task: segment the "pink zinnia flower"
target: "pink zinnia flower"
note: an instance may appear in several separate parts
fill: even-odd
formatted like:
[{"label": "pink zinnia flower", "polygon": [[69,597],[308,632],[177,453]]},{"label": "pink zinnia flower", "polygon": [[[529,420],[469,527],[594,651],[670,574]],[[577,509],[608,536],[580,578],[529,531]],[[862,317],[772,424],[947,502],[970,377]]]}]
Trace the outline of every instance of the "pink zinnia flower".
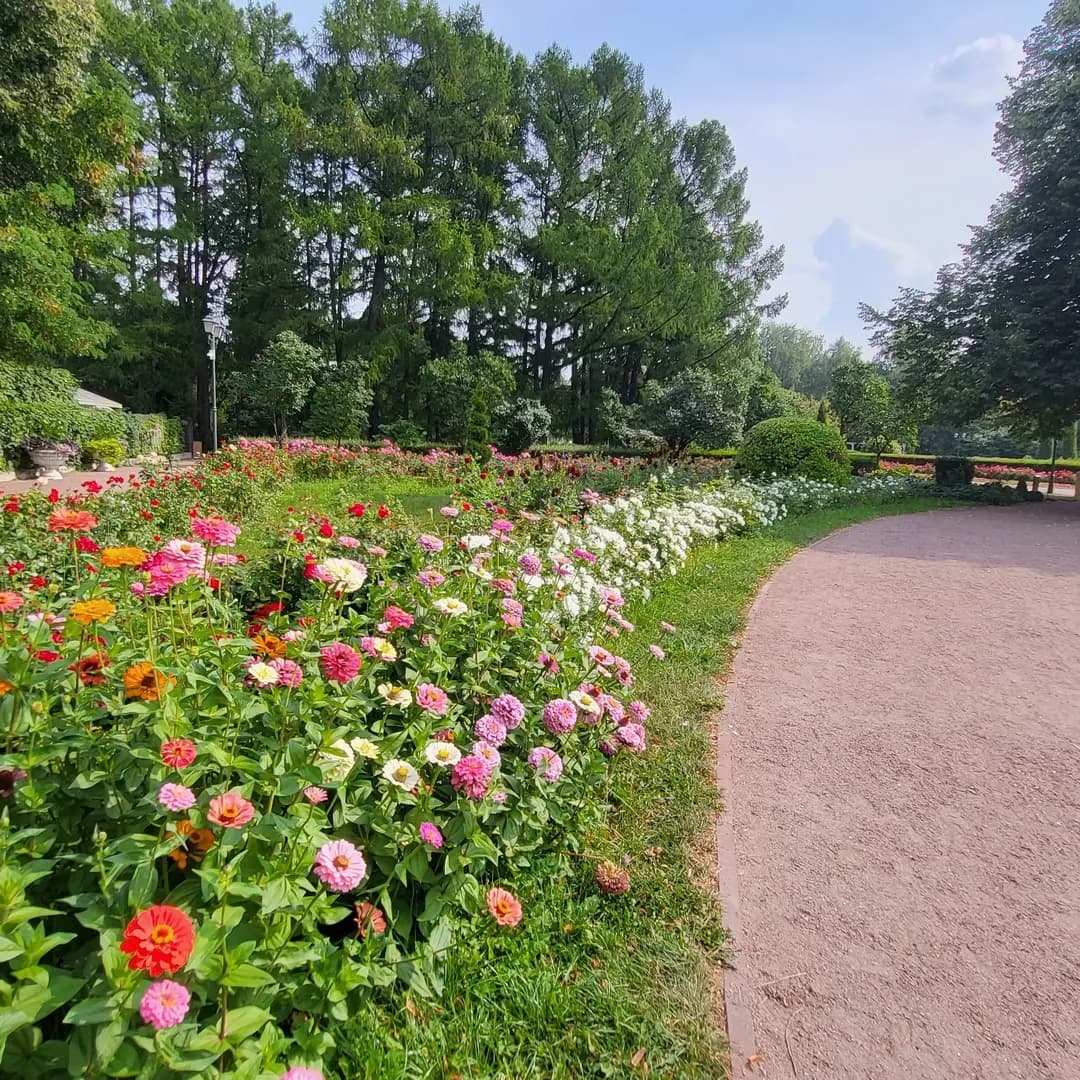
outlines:
[{"label": "pink zinnia flower", "polygon": [[359,654],[346,644],[338,642],[323,647],[320,651],[320,666],[324,676],[329,680],[343,684],[351,681],[357,677],[361,666],[361,658]]},{"label": "pink zinnia flower", "polygon": [[181,738],[168,741],[161,746],[161,757],[164,764],[176,769],[182,769],[193,763],[197,755],[196,745],[190,740]]},{"label": "pink zinnia flower", "polygon": [[514,527],[513,523],[508,520],[500,518],[495,518],[491,524],[491,532],[496,535],[501,534],[508,534],[513,531]]},{"label": "pink zinnia flower", "polygon": [[282,1075],[278,1080],[325,1080],[324,1075],[318,1070],[302,1066],[293,1066]]},{"label": "pink zinnia flower", "polygon": [[528,755],[527,762],[533,769],[538,771],[541,778],[550,782],[558,781],[562,773],[563,763],[561,758],[553,749],[543,746],[533,748]]},{"label": "pink zinnia flower", "polygon": [[285,658],[278,658],[270,661],[269,666],[278,673],[278,684],[290,688],[294,688],[300,685],[303,679],[303,670],[295,661]]},{"label": "pink zinnia flower", "polygon": [[638,723],[631,722],[615,728],[615,735],[619,742],[626,746],[635,753],[643,752],[646,747],[646,735],[644,727]]},{"label": "pink zinnia flower", "polygon": [[440,831],[436,825],[430,822],[422,822],[419,828],[419,835],[421,840],[436,849],[441,849],[444,843],[444,839]]},{"label": "pink zinnia flower", "polygon": [[446,715],[449,705],[449,699],[445,691],[430,683],[418,684],[416,691],[416,703],[424,710],[439,716]]},{"label": "pink zinnia flower", "polygon": [[602,693],[597,696],[598,703],[599,702],[608,716],[618,725],[624,723],[626,716],[626,710],[620,701],[612,696]]},{"label": "pink zinnia flower", "polygon": [[503,694],[492,700],[489,707],[492,716],[509,730],[513,730],[520,726],[525,717],[525,708],[521,701],[512,694]]},{"label": "pink zinnia flower", "polygon": [[546,675],[554,675],[558,673],[560,669],[559,663],[556,657],[545,652],[541,652],[536,661],[544,668]]},{"label": "pink zinnia flower", "polygon": [[672,633],[676,631],[677,627],[673,624],[669,622],[663,621],[660,624],[662,629],[668,633]]},{"label": "pink zinnia flower", "polygon": [[443,541],[437,536],[430,534],[421,534],[417,539],[417,543],[421,550],[429,554],[433,554],[441,552],[444,547]]},{"label": "pink zinnia flower", "polygon": [[357,548],[361,545],[361,541],[353,536],[345,535],[341,535],[337,538],[340,545],[348,549],[353,549]]},{"label": "pink zinnia flower", "polygon": [[326,842],[319,850],[314,863],[314,873],[329,888],[338,892],[349,892],[357,886],[366,874],[367,868],[363,855],[354,845],[343,839]]},{"label": "pink zinnia flower", "polygon": [[408,629],[414,624],[415,620],[413,616],[399,607],[394,605],[390,605],[385,609],[384,616],[384,621],[391,630],[402,629]]},{"label": "pink zinnia flower", "polygon": [[544,726],[550,733],[560,736],[568,734],[576,726],[578,714],[577,706],[572,701],[558,697],[547,703],[544,708],[542,718]]},{"label": "pink zinnia flower", "polygon": [[527,553],[519,557],[518,562],[519,568],[526,574],[532,576],[540,574],[542,570],[542,563],[539,557],[534,554]]},{"label": "pink zinnia flower", "polygon": [[639,700],[629,702],[627,709],[632,718],[638,723],[643,724],[650,718],[651,711],[645,703]]},{"label": "pink zinnia flower", "polygon": [[246,824],[251,821],[254,815],[254,807],[238,791],[230,791],[210,799],[207,818],[211,822],[225,828],[241,828]]},{"label": "pink zinnia flower", "polygon": [[574,548],[573,553],[575,556],[589,563],[595,563],[598,557],[584,549],[580,548]]},{"label": "pink zinnia flower", "polygon": [[520,603],[510,598],[507,598],[500,601],[504,611],[500,617],[507,626],[513,628],[520,628],[522,624],[523,607]]},{"label": "pink zinnia flower", "polygon": [[445,506],[440,509],[440,515],[449,518],[455,518],[460,513],[459,509],[453,506]]},{"label": "pink zinnia flower", "polygon": [[183,539],[174,539],[167,542],[160,553],[173,561],[189,566],[192,571],[204,569],[206,562],[206,550],[204,546],[196,541]]},{"label": "pink zinnia flower", "polygon": [[309,786],[303,789],[303,795],[306,800],[313,805],[322,803],[326,801],[328,797],[328,792],[323,788],[316,786]]},{"label": "pink zinnia flower", "polygon": [[482,740],[474,742],[471,748],[471,754],[477,756],[487,763],[489,767],[493,770],[501,764],[501,755],[496,747]]},{"label": "pink zinnia flower", "polygon": [[494,887],[488,891],[486,898],[488,910],[498,925],[508,927],[516,927],[522,920],[522,908],[518,899],[510,892],[502,888]]},{"label": "pink zinnia flower", "polygon": [[367,553],[375,557],[382,557],[388,554],[387,549],[377,545],[366,546]]},{"label": "pink zinnia flower", "polygon": [[170,1028],[182,1023],[186,1016],[190,1005],[190,992],[185,986],[169,979],[163,979],[150,984],[144,993],[140,1003],[139,1010],[144,1021],[158,1030]]},{"label": "pink zinnia flower", "polygon": [[589,658],[596,664],[601,667],[609,667],[614,663],[615,657],[610,651],[600,646],[589,646],[588,652]]},{"label": "pink zinnia flower", "polygon": [[649,651],[656,659],[661,660],[665,659],[666,653],[661,646],[654,644],[649,644]]},{"label": "pink zinnia flower", "polygon": [[505,742],[507,735],[507,727],[492,715],[486,715],[479,718],[474,725],[474,733],[480,739],[493,746],[500,746]]},{"label": "pink zinnia flower", "polygon": [[192,518],[192,532],[194,536],[214,546],[234,546],[237,538],[241,531],[240,527],[232,524],[219,516],[209,518]]},{"label": "pink zinnia flower", "polygon": [[218,566],[232,566],[236,565],[241,561],[240,556],[232,553],[220,552],[215,552],[210,558],[211,564]]},{"label": "pink zinnia flower", "polygon": [[604,586],[600,588],[600,594],[603,606],[614,609],[624,606],[625,600],[620,591],[616,588]]},{"label": "pink zinnia flower", "polygon": [[516,586],[512,580],[499,578],[494,578],[488,583],[492,588],[506,596],[510,596],[515,592]]},{"label": "pink zinnia flower", "polygon": [[418,573],[417,578],[418,582],[424,587],[430,590],[437,587],[447,580],[444,575],[433,567],[428,567]]},{"label": "pink zinnia flower", "polygon": [[476,755],[469,755],[461,758],[454,766],[451,775],[451,783],[456,791],[465,793],[467,797],[475,801],[481,800],[486,793],[491,778],[492,768],[484,759]]},{"label": "pink zinnia flower", "polygon": [[172,783],[165,783],[159,791],[158,798],[159,803],[171,812],[177,812],[189,809],[196,803],[196,796],[190,789],[183,785]]}]

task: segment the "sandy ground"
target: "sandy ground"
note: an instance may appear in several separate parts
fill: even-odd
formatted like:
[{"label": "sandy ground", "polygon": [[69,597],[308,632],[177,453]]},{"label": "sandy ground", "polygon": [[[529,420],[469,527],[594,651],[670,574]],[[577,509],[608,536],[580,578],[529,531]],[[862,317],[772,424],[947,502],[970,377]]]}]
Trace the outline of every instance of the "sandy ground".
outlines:
[{"label": "sandy ground", "polygon": [[[113,472],[102,472],[78,470],[63,474],[59,479],[25,480],[14,479],[5,481],[0,480],[0,495],[23,494],[31,490],[41,490],[47,493],[52,488],[63,494],[80,491],[85,483],[93,481],[104,486],[112,475],[122,477],[127,481],[140,478],[141,466],[120,466]],[[173,473],[194,467],[198,462],[188,456],[172,458],[168,470]]]},{"label": "sandy ground", "polygon": [[727,800],[734,824],[743,933],[735,963],[748,983],[758,1050],[765,1060],[753,1074],[777,1078],[1031,1079],[1080,1080],[1080,555],[1080,504],[1053,503],[1020,508],[979,508],[881,519],[843,531],[799,554],[776,574],[753,614],[728,687],[723,723],[729,727],[734,783]]}]

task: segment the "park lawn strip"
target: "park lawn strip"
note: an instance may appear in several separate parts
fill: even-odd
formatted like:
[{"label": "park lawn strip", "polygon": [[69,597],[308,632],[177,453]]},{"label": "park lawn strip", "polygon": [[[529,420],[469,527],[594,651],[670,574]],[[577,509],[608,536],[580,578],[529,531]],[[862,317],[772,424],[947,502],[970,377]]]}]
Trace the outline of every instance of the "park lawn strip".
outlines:
[{"label": "park lawn strip", "polygon": [[[342,1036],[352,1077],[393,1080],[504,1080],[633,1077],[714,1080],[728,1071],[717,975],[724,961],[725,938],[715,891],[712,825],[721,803],[715,785],[710,723],[722,703],[717,683],[734,654],[750,603],[764,579],[798,549],[836,529],[877,517],[952,506],[939,498],[914,498],[894,503],[832,508],[786,519],[770,529],[695,551],[679,574],[663,583],[648,602],[632,605],[626,615],[638,628],[612,645],[632,662],[637,679],[633,694],[652,705],[649,752],[642,758],[624,757],[613,775],[609,795],[615,811],[603,835],[594,835],[592,853],[626,863],[632,882],[628,895],[605,898],[593,883],[594,859],[577,857],[549,858],[513,882],[526,914],[516,932],[457,945],[449,962],[445,990],[440,1000],[402,999],[392,991],[373,1000],[370,1011],[351,1020]],[[668,654],[662,661],[650,654],[649,644],[659,644]],[[676,624],[674,633],[662,631],[661,620]]]}]

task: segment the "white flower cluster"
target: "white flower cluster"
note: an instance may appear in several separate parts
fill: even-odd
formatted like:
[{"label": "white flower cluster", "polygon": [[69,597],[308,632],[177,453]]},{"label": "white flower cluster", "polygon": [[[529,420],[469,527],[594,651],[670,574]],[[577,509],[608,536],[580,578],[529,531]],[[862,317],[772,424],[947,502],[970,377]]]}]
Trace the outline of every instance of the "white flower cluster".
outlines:
[{"label": "white flower cluster", "polygon": [[602,604],[601,588],[614,587],[625,596],[637,595],[648,599],[650,580],[664,574],[676,575],[695,546],[777,523],[787,515],[856,502],[882,502],[907,497],[925,489],[925,481],[911,477],[888,476],[856,478],[846,488],[800,477],[776,478],[767,482],[720,483],[701,489],[665,490],[655,483],[629,494],[594,505],[580,524],[561,526],[555,530],[549,555],[555,561],[570,556],[573,569],[563,584],[563,605],[572,619],[597,610]]}]

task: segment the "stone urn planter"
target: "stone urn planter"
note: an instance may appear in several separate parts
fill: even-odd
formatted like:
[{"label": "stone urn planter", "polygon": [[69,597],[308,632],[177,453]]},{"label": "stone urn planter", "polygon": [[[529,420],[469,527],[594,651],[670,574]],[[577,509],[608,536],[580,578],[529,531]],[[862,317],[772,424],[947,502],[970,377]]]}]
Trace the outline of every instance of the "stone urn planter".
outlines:
[{"label": "stone urn planter", "polygon": [[46,472],[59,472],[60,468],[67,463],[68,457],[67,453],[52,448],[30,449],[29,455],[34,465]]}]

